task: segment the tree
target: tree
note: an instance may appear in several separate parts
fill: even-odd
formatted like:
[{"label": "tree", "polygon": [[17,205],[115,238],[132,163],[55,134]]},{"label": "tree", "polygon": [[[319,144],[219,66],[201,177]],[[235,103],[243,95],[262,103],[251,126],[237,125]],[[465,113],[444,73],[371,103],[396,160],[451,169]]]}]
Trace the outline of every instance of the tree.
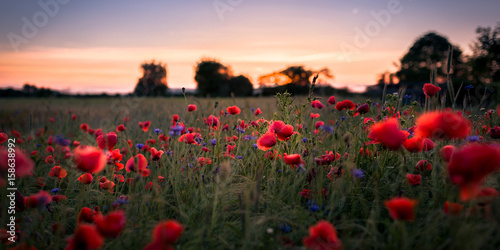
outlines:
[{"label": "tree", "polygon": [[473,54],[469,61],[468,61],[471,67],[471,74],[474,80],[484,83],[496,82],[500,82],[500,21],[495,28],[487,27],[478,27],[476,31],[478,35],[475,42],[471,46]]},{"label": "tree", "polygon": [[462,52],[460,48],[450,43],[447,38],[433,32],[430,32],[417,39],[410,49],[403,57],[400,62],[400,68],[396,75],[403,84],[412,82],[415,83],[429,82],[432,70],[436,70],[436,80],[438,83],[442,83],[446,81],[447,68],[448,64],[448,58],[450,46],[453,50],[452,56],[451,73],[454,78],[463,79],[465,76],[466,68],[463,61]]},{"label": "tree", "polygon": [[197,91],[199,95],[204,96],[210,95],[213,96],[228,96],[229,92],[228,80],[232,77],[232,73],[229,68],[223,65],[215,59],[210,59],[206,58],[198,62],[195,71],[195,80],[197,83]]},{"label": "tree", "polygon": [[251,96],[253,92],[253,86],[249,79],[243,75],[239,75],[239,76],[231,78],[229,81],[229,87],[231,92],[236,96]]},{"label": "tree", "polygon": [[195,80],[197,83],[197,87],[198,95],[203,96],[229,96],[231,92],[236,96],[248,96],[252,94],[253,90],[253,86],[249,79],[241,75],[234,77],[230,68],[213,59],[205,58],[198,62],[195,68]]},{"label": "tree", "polygon": [[143,72],[143,76],[139,79],[137,84],[134,90],[134,94],[138,96],[166,96],[168,87],[166,80],[167,74],[166,65],[161,62],[156,63],[154,60],[150,62],[145,62],[140,66]]},{"label": "tree", "polygon": [[294,85],[298,87],[309,87],[311,80],[313,75],[319,74],[320,76],[317,82],[324,83],[328,80],[334,78],[329,69],[325,67],[317,71],[312,70],[303,68],[305,67],[301,65],[299,66],[291,66],[283,70],[259,77],[260,86],[264,86],[273,83],[279,85],[283,85],[290,84]]}]

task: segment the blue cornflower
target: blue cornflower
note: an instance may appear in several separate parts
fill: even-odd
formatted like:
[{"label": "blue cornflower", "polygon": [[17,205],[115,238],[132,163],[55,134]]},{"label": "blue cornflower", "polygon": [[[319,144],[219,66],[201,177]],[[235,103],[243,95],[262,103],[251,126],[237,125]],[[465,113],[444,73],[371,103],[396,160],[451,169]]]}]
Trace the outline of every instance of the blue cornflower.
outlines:
[{"label": "blue cornflower", "polygon": [[139,143],[135,146],[139,149],[142,149],[144,146],[144,144],[140,143]]},{"label": "blue cornflower", "polygon": [[155,131],[154,132],[157,134],[158,134],[163,131],[158,128],[153,130]]},{"label": "blue cornflower", "polygon": [[315,204],[314,200],[311,200],[307,202],[306,205],[307,205],[310,212],[315,212],[319,210],[319,205]]},{"label": "blue cornflower", "polygon": [[467,85],[469,86],[465,86],[465,89],[468,90],[474,88],[472,84]]},{"label": "blue cornflower", "polygon": [[254,148],[258,148],[257,144],[255,142],[253,145]]},{"label": "blue cornflower", "polygon": [[40,144],[36,144],[36,147],[40,147],[41,145]]},{"label": "blue cornflower", "polygon": [[184,129],[184,127],[180,125],[174,125],[176,126],[172,126],[171,125],[169,134],[172,135],[181,135],[181,133]]},{"label": "blue cornflower", "polygon": [[467,141],[472,142],[477,142],[481,140],[481,137],[476,135],[472,136],[468,136],[466,139]]},{"label": "blue cornflower", "polygon": [[308,138],[305,137],[301,140],[305,143],[309,142],[308,141]]},{"label": "blue cornflower", "polygon": [[60,188],[55,188],[51,190],[52,193],[56,193],[60,191]]},{"label": "blue cornflower", "polygon": [[364,174],[363,170],[359,169],[352,169],[351,171],[351,175],[356,178],[359,179],[360,179],[364,178],[365,174]]},{"label": "blue cornflower", "polygon": [[345,117],[341,117],[341,119],[343,122],[346,118]]},{"label": "blue cornflower", "polygon": [[214,146],[217,144],[217,141],[215,137],[214,139],[210,140],[211,145]]},{"label": "blue cornflower", "polygon": [[291,228],[287,223],[283,222],[284,223],[280,223],[279,226],[280,230],[284,232],[285,233],[287,233],[291,231]]},{"label": "blue cornflower", "polygon": [[321,128],[321,129],[328,133],[333,133],[334,128],[332,127],[334,126],[328,126],[324,125],[319,127]]},{"label": "blue cornflower", "polygon": [[413,96],[411,95],[405,94],[404,97],[405,99],[409,99]]},{"label": "blue cornflower", "polygon": [[234,158],[239,159],[243,159],[243,156],[237,156]]}]

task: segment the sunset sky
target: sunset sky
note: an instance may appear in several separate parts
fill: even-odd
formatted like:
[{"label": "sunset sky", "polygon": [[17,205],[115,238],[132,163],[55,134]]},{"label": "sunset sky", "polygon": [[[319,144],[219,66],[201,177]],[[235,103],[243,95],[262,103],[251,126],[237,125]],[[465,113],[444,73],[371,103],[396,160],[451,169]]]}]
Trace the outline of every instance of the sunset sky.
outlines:
[{"label": "sunset sky", "polygon": [[[94,93],[98,92],[121,93],[131,92],[141,74],[139,67],[142,62],[154,59],[166,63],[168,74],[167,81],[170,88],[195,88],[194,69],[197,61],[204,57],[216,58],[222,63],[231,67],[234,73],[247,75],[255,85],[259,76],[294,65],[303,65],[311,69],[330,68],[335,77],[333,86],[347,86],[358,91],[367,85],[375,83],[378,74],[388,70],[395,71],[393,63],[398,61],[418,37],[429,31],[435,31],[444,35],[466,53],[470,53],[469,46],[476,36],[475,29],[479,26],[495,26],[500,20],[500,1],[484,0],[473,1],[463,0],[416,0],[350,1],[316,0],[130,0],[116,1],[90,0],[83,1],[72,0],[5,0],[0,2],[0,87],[20,87],[26,82],[45,87],[77,93]],[[376,18],[372,13],[388,13],[391,20]],[[355,41],[360,36],[358,31],[362,31],[369,40]],[[38,3],[50,3],[49,9]]]}]

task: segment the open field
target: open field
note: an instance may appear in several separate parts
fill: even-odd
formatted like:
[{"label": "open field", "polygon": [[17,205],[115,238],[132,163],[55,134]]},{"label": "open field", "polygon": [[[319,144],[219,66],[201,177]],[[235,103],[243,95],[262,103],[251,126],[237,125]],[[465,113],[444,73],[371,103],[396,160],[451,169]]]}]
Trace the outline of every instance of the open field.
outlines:
[{"label": "open field", "polygon": [[[368,137],[374,126],[366,117],[381,122],[387,117],[397,120],[402,131],[408,131],[409,138],[416,138],[412,128],[426,107],[391,96],[382,105],[369,101],[367,113],[348,109],[338,110],[327,102],[328,97],[319,99],[324,107],[313,107],[307,97],[297,97],[293,100],[283,96],[275,98],[201,99],[192,98],[24,99],[0,99],[0,129],[10,138],[16,138],[15,153],[26,155],[26,169],[34,161],[30,174],[15,177],[15,187],[26,198],[16,201],[16,243],[2,246],[6,248],[27,244],[41,249],[77,249],[74,244],[88,248],[93,244],[103,249],[142,249],[151,243],[148,249],[280,249],[321,245],[331,249],[410,249],[500,249],[500,201],[498,194],[490,196],[474,193],[465,199],[458,184],[450,180],[447,163],[438,153],[445,145],[455,145],[457,149],[471,145],[486,145],[498,148],[498,141],[488,130],[500,125],[498,112],[474,107],[465,111],[464,118],[470,122],[468,136],[431,137],[436,146],[412,151],[400,144],[391,150],[381,139],[376,144]],[[78,145],[88,145],[107,158],[103,169],[88,171],[94,178],[89,184],[83,184],[79,179],[85,172],[76,156]],[[113,211],[122,211],[124,216],[113,231],[117,237],[104,237],[102,232],[89,238],[73,235],[83,225],[100,225],[99,220]],[[159,243],[153,232],[158,222],[173,219],[183,226],[182,234],[171,241]],[[325,219],[334,226],[338,237],[321,237],[312,232],[316,245],[304,241],[311,233],[308,228]],[[399,219],[390,214],[385,201],[401,196],[417,201],[413,209],[404,207]],[[496,168],[474,184],[500,191],[500,176],[498,162],[482,161]],[[11,192],[2,186],[1,229],[10,222],[7,195]],[[282,135],[281,128],[271,126],[276,120],[292,126],[294,133]],[[79,213],[85,207],[99,211],[85,219]],[[429,98],[428,109],[441,109],[436,98]],[[7,167],[0,164],[3,184],[7,188]],[[431,169],[419,169],[415,166],[423,159],[432,165]],[[257,141],[267,132],[277,142]],[[445,202],[457,203],[455,210],[444,211]],[[242,112],[232,115],[227,108],[236,105]],[[407,174],[421,175],[418,183],[409,180]],[[47,200],[40,191],[62,196]],[[284,158],[296,153],[302,162]],[[196,105],[196,111],[187,112],[188,103]],[[192,141],[183,130],[181,122],[187,131],[191,128]],[[353,99],[358,108],[367,101]],[[218,119],[218,125],[207,119],[212,115]],[[138,125],[150,120],[150,129]],[[99,128],[105,138],[99,146]],[[9,243],[5,229],[2,244]],[[143,159],[138,155],[143,155],[148,167],[140,166]],[[58,165],[68,174],[53,170]],[[1,144],[5,153],[10,141]],[[120,124],[124,125],[125,131],[116,131]],[[262,150],[261,144],[271,147],[266,151]],[[167,227],[162,235],[172,234]],[[156,150],[164,152],[155,158]],[[108,132],[116,132],[116,140]],[[258,107],[262,114],[254,114]],[[337,97],[337,103],[345,99]],[[275,159],[269,155],[275,151]]]}]

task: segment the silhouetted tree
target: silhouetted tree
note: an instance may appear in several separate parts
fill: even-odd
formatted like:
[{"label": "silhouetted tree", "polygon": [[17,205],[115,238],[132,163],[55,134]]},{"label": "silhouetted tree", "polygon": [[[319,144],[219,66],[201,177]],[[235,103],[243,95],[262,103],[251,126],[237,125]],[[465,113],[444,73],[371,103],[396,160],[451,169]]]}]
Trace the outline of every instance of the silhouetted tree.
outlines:
[{"label": "silhouetted tree", "polygon": [[243,75],[239,75],[239,76],[231,78],[229,81],[229,85],[230,91],[231,92],[236,96],[251,96],[253,92],[253,86],[249,79]]},{"label": "silhouetted tree", "polygon": [[446,78],[448,54],[451,45],[453,50],[452,56],[451,73],[454,78],[462,79],[465,77],[466,69],[463,61],[462,52],[459,47],[452,45],[447,38],[433,32],[430,32],[417,39],[410,49],[403,57],[400,62],[400,68],[396,75],[401,83],[416,82],[429,82],[431,72],[434,68],[436,71],[436,81],[439,83],[445,82]]},{"label": "silhouetted tree", "polygon": [[143,72],[143,76],[139,79],[137,84],[134,90],[134,94],[138,96],[166,96],[168,87],[166,80],[167,74],[166,65],[161,62],[157,63],[154,60],[150,62],[146,62],[141,65]]},{"label": "silhouetted tree", "polygon": [[476,31],[478,35],[475,42],[471,46],[473,53],[472,57],[468,61],[471,67],[471,74],[473,79],[482,83],[500,82],[500,21],[495,28],[487,27],[478,27]]},{"label": "silhouetted tree", "polygon": [[259,77],[259,84],[262,86],[268,85],[273,83],[279,85],[294,84],[292,85],[303,87],[309,87],[311,80],[313,75],[319,74],[320,76],[317,83],[324,83],[328,80],[334,78],[329,69],[325,67],[317,71],[312,70],[303,68],[305,67],[301,65],[299,66],[291,66],[283,70]]},{"label": "silhouetted tree", "polygon": [[205,58],[198,62],[195,71],[195,80],[197,83],[197,87],[198,95],[203,96],[229,96],[232,91],[235,96],[247,96],[252,94],[253,86],[249,80],[249,79],[241,75],[237,77],[233,77],[232,73],[229,67],[225,66],[216,60],[214,59],[209,59]]}]

